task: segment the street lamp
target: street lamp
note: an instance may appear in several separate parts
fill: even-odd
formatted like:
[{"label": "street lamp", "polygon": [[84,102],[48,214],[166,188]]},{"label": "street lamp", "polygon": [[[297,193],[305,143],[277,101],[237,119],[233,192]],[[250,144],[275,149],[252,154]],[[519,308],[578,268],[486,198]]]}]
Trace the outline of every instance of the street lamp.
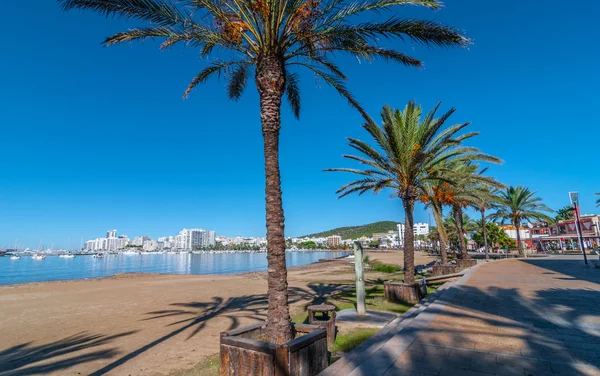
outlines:
[{"label": "street lamp", "polygon": [[588,265],[584,244],[581,227],[580,220],[579,210],[578,197],[578,192],[569,192],[570,199],[572,204],[575,216],[576,226],[577,231],[579,239],[580,247],[583,253],[584,259],[585,264]]}]

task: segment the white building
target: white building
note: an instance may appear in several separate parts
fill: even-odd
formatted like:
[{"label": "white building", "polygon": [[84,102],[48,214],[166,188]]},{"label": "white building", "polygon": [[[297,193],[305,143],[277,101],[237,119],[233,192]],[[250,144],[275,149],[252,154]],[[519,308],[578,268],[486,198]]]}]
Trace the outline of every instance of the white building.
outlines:
[{"label": "white building", "polygon": [[145,240],[142,246],[144,251],[154,251],[158,249],[158,242],[153,240]]},{"label": "white building", "polygon": [[429,225],[426,223],[415,223],[413,226],[413,230],[414,235],[423,235],[427,236],[429,233]]},{"label": "white building", "polygon": [[130,242],[129,238],[125,235],[121,235],[117,237],[117,230],[111,230],[106,232],[106,238],[98,238],[94,240],[90,240],[85,243],[85,250],[90,251],[117,251],[126,247]]},{"label": "white building", "polygon": [[[415,237],[418,235],[425,235],[425,236],[429,234],[429,225],[426,223],[417,223],[413,224],[413,233]],[[399,245],[401,248],[404,244],[404,234],[405,228],[404,224],[401,223],[397,225],[399,238]]]},{"label": "white building", "polygon": [[152,239],[148,236],[137,236],[139,237],[135,237],[132,243],[134,245],[139,246],[143,246],[144,242]]},{"label": "white building", "polygon": [[209,231],[202,229],[197,228],[195,229],[184,229],[180,231],[177,237],[176,242],[177,243],[176,248],[187,250],[194,250],[199,247],[203,247],[214,246],[216,243],[216,235],[215,231]]}]

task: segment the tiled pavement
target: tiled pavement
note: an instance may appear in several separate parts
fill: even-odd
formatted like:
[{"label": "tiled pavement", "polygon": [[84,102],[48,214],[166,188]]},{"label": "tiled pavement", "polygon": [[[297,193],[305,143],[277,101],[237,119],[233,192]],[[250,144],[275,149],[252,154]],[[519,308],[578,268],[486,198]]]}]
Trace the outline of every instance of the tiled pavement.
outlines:
[{"label": "tiled pavement", "polygon": [[544,259],[504,260],[478,265],[457,281],[446,285],[433,297],[416,307],[407,315],[391,323],[374,337],[324,371],[322,375],[484,375],[488,374],[507,375],[600,375],[600,270],[585,266],[580,257],[553,257]]}]

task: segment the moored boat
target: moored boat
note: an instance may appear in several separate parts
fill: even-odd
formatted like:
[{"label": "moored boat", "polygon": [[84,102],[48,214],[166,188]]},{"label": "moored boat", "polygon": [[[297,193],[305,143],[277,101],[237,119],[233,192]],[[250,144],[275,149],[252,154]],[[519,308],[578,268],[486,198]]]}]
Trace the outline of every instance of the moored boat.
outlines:
[{"label": "moored boat", "polygon": [[99,254],[96,254],[92,257],[95,258],[102,258],[105,256],[101,253],[97,253]]},{"label": "moored boat", "polygon": [[9,258],[12,260],[19,260],[20,258],[20,256],[14,255]]},{"label": "moored boat", "polygon": [[64,258],[74,258],[75,256],[76,255],[68,254],[63,254],[59,255],[59,257]]},{"label": "moored boat", "polygon": [[44,260],[46,257],[46,255],[38,254],[36,254],[32,256],[32,259],[35,260]]}]

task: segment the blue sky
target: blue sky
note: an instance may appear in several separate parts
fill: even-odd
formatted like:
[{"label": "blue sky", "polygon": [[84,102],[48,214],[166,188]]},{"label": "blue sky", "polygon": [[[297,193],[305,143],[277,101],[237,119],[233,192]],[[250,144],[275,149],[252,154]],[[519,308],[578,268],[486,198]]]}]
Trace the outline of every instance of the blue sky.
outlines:
[{"label": "blue sky", "polygon": [[[218,234],[263,236],[265,232],[262,141],[256,90],[251,84],[239,102],[228,102],[223,83],[213,80],[196,90],[187,101],[180,97],[190,79],[206,64],[193,49],[177,48],[159,52],[157,43],[149,41],[106,48],[100,45],[103,38],[138,23],[104,18],[90,12],[62,12],[53,1],[43,1],[34,8],[22,2],[3,2],[0,11],[7,15],[0,26],[4,38],[0,66],[0,124],[2,129],[0,176],[0,248],[16,242],[34,248],[42,238],[46,246],[66,247],[70,237],[74,243],[103,235],[108,228],[130,235],[173,236],[183,227],[201,227],[216,230]],[[442,99],[443,109],[458,108],[450,123],[472,121],[470,129],[482,132],[472,144],[505,160],[504,166],[490,168],[490,173],[506,184],[527,185],[555,209],[568,203],[568,190],[579,190],[583,213],[596,212],[593,193],[600,190],[598,113],[600,78],[597,68],[600,52],[597,43],[600,33],[595,26],[600,3],[590,1],[578,8],[561,1],[551,1],[542,7],[538,2],[514,1],[447,0],[445,9],[435,12],[413,8],[397,9],[406,16],[435,19],[463,30],[475,43],[468,49],[438,50],[399,41],[390,43],[425,61],[425,68],[420,70],[379,62],[369,63],[343,58],[338,61],[350,78],[349,87],[371,115],[377,118],[382,104],[403,107],[411,98],[429,108]],[[337,199],[334,192],[352,176],[321,172],[324,168],[353,166],[340,155],[350,152],[345,136],[365,138],[360,116],[332,90],[306,73],[302,73],[302,119],[297,122],[284,107],[281,141],[281,162],[287,235],[295,236],[339,226],[403,219],[401,203],[385,194]],[[417,207],[416,220],[427,221],[427,212]]]}]

